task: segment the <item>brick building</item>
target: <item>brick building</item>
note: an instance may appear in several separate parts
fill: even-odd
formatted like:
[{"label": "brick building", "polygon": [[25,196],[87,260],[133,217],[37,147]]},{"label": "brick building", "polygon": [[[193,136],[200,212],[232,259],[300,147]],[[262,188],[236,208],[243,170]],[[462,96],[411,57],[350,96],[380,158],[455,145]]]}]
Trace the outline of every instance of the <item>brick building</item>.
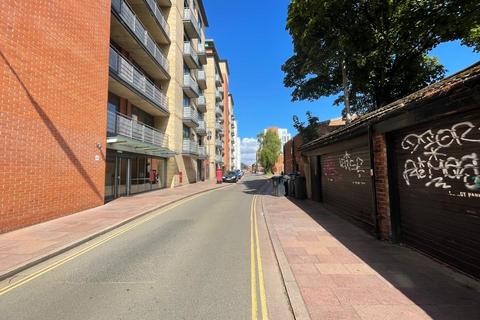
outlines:
[{"label": "brick building", "polygon": [[[216,57],[213,80],[209,80],[205,32],[208,22],[202,0],[154,0],[126,0],[59,2],[5,0],[0,3],[0,99],[3,106],[0,110],[0,233],[97,206],[118,197],[190,183],[210,178],[210,164],[218,160],[209,145],[217,136],[215,118],[215,104],[223,102],[224,83]],[[224,145],[219,145],[222,161]]]},{"label": "brick building", "polygon": [[480,156],[480,62],[469,68],[373,112],[360,117],[342,128],[303,145],[300,149],[307,162],[311,172],[306,173],[310,197],[323,203],[325,207],[340,215],[378,237],[411,246],[432,256],[476,278],[480,278],[480,244],[478,236],[480,229]]}]

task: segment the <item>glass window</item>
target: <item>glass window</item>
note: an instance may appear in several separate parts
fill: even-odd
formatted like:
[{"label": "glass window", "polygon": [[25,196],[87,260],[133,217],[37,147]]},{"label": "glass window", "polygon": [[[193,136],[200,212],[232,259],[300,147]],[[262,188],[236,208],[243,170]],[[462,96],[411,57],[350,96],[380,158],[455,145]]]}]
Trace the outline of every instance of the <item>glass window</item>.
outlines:
[{"label": "glass window", "polygon": [[183,98],[183,106],[186,107],[190,107],[190,98],[188,96],[184,95]]},{"label": "glass window", "polygon": [[190,139],[190,129],[188,127],[184,126],[183,127],[183,138],[186,139]]}]

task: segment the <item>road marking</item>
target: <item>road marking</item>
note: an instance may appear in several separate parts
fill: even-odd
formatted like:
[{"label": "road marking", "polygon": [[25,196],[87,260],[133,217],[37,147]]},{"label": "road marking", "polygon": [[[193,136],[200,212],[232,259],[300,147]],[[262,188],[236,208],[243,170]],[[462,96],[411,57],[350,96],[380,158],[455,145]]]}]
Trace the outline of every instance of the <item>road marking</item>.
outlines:
[{"label": "road marking", "polygon": [[[262,320],[268,320],[268,312],[266,300],[266,292],[264,282],[263,267],[262,263],[260,245],[258,231],[257,212],[256,210],[257,196],[255,195],[252,201],[251,212],[251,268],[252,290],[252,320],[256,320],[257,316],[258,306],[257,298],[256,279],[258,275],[258,284],[260,296],[260,300]],[[257,275],[255,264],[256,259],[257,265],[258,274]]]},{"label": "road marking", "polygon": [[250,227],[250,236],[251,244],[250,248],[251,258],[251,292],[252,314],[252,320],[257,320],[257,299],[256,278],[255,255],[255,250],[254,245],[255,247],[254,234],[254,200],[251,204]]},{"label": "road marking", "polygon": [[51,264],[37,271],[15,283],[9,285],[0,289],[0,296],[1,296],[21,286],[22,286],[39,277],[82,255],[115,238],[167,212],[195,199],[216,191],[221,190],[226,188],[219,188],[211,190],[195,195],[164,208],[151,215],[126,226],[122,227],[106,238],[98,241],[77,252]]},{"label": "road marking", "polygon": [[257,198],[258,198],[255,194],[254,200],[255,204],[254,205],[254,211],[255,229],[257,249],[257,258],[258,270],[259,282],[260,296],[262,311],[262,320],[268,320],[268,312],[266,300],[266,292],[264,282],[264,278],[262,261],[261,256],[260,244],[258,232],[257,214],[256,210]]}]

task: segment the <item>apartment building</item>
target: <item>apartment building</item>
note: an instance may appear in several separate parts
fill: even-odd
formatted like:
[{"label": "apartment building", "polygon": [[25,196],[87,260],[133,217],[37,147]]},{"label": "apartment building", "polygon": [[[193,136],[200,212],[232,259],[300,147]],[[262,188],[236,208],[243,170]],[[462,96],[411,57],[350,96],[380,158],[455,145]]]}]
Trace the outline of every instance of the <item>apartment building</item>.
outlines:
[{"label": "apartment building", "polygon": [[[216,52],[213,80],[209,78],[207,60],[211,59],[206,50],[205,30],[208,22],[202,0],[108,0],[64,2],[24,1],[5,0],[0,3],[0,102],[9,108],[0,108],[0,162],[3,166],[0,175],[0,233],[100,205],[107,201],[123,196],[196,182],[211,177],[210,163],[223,167],[223,78]],[[31,12],[35,12],[36,24],[29,24]],[[210,99],[222,112],[207,105]],[[210,116],[215,119],[209,126]]]},{"label": "apartment building", "polygon": [[281,151],[283,154],[283,150],[286,143],[292,138],[290,132],[289,134],[288,129],[284,129],[275,127],[271,127],[271,128],[264,129],[264,134],[268,131],[274,131],[278,136],[281,142]]},{"label": "apartment building", "polygon": [[[240,139],[238,136],[238,125],[234,115],[232,113],[231,120],[231,157],[232,169],[237,170],[237,169],[241,169],[241,162],[240,143]],[[233,98],[232,100],[232,106],[233,104]]]},{"label": "apartment building", "polygon": [[202,1],[182,1],[112,0],[110,44],[108,99],[107,145],[105,187],[105,199],[111,199],[151,190],[195,182],[204,179],[204,160],[206,156],[204,140],[205,132],[203,121],[205,108],[201,100],[206,84],[203,69],[206,59],[204,46],[205,40],[205,29],[208,25]]},{"label": "apartment building", "polygon": [[224,79],[221,70],[219,57],[214,40],[207,40],[206,45],[207,63],[205,67],[205,71],[207,76],[207,88],[205,94],[207,106],[206,121],[208,133],[207,134],[207,150],[209,161],[208,175],[209,179],[215,179],[216,171],[219,168],[225,170],[225,166],[224,155],[225,149],[224,110]]}]

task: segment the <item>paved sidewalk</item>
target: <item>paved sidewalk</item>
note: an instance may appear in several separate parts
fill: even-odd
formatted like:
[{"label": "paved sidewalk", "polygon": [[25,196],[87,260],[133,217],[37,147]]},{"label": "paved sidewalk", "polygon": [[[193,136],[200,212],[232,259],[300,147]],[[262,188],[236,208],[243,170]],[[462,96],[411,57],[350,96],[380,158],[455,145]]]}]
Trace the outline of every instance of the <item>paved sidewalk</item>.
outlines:
[{"label": "paved sidewalk", "polygon": [[[410,249],[379,241],[348,222],[325,210],[320,204],[310,201],[292,201],[284,197],[278,198],[267,195],[262,197],[266,218],[273,242],[277,242],[276,253],[280,264],[283,257],[288,272],[283,272],[288,280],[290,271],[298,286],[295,286],[303,299],[311,319],[363,319],[367,320],[384,319],[480,319],[480,293],[467,285],[478,288],[478,283],[454,272],[434,261]],[[463,281],[454,280],[454,276]]]},{"label": "paved sidewalk", "polygon": [[154,210],[193,195],[225,186],[215,184],[211,182],[202,182],[171,189],[165,189],[142,194],[131,197],[120,198],[105,205],[28,227],[0,235],[0,280],[33,265],[93,238]]}]

